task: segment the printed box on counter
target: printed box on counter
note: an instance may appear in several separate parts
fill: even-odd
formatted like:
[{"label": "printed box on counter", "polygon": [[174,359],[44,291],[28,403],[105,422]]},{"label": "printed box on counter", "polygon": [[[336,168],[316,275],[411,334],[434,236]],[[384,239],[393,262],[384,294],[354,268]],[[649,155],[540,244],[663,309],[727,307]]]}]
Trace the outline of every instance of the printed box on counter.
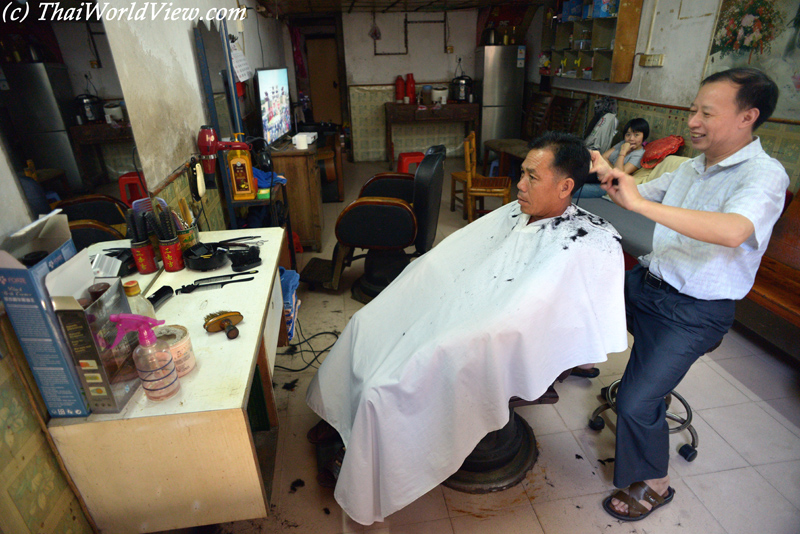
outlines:
[{"label": "printed box on counter", "polygon": [[[94,277],[88,251],[84,249],[71,259],[46,277],[46,285],[65,340],[72,355],[73,363],[86,392],[89,406],[94,413],[119,413],[136,391],[140,383],[131,354],[138,343],[136,331],[127,333],[116,347],[112,347],[117,335],[117,326],[108,319],[111,314],[131,313],[130,308],[119,277]],[[108,284],[108,288],[93,302],[84,309],[78,300],[89,297],[89,288],[102,283]]]},{"label": "printed box on counter", "polygon": [[51,417],[86,417],[90,411],[70,353],[62,336],[44,281],[46,275],[74,256],[76,251],[65,215],[54,212],[32,223],[4,239],[0,245],[0,295],[48,411]]}]

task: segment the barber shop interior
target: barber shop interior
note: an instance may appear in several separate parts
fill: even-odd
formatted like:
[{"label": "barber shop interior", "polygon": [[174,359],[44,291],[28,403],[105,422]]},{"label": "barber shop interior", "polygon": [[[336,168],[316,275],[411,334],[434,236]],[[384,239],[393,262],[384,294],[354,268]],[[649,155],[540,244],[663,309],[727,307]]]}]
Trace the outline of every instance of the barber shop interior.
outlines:
[{"label": "barber shop interior", "polygon": [[0,533],[344,534],[612,534],[616,533],[793,534],[800,532],[800,18],[800,0],[139,0],[1,0],[0,25]]}]

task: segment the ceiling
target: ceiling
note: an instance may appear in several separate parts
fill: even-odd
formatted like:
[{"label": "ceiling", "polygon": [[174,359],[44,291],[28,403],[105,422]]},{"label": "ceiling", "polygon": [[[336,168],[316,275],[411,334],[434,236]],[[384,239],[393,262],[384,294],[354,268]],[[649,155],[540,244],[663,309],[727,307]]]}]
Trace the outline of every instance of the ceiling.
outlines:
[{"label": "ceiling", "polygon": [[480,8],[505,5],[514,6],[528,6],[538,4],[551,4],[552,0],[384,0],[257,0],[260,4],[267,8],[273,15],[294,15],[318,13],[331,13],[374,12],[378,13],[393,12],[438,12]]}]

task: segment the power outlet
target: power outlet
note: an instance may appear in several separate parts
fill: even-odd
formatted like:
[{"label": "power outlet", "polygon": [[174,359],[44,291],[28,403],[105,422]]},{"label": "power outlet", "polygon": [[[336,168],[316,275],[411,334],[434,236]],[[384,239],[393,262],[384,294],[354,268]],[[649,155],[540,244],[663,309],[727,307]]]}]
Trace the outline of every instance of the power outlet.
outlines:
[{"label": "power outlet", "polygon": [[662,67],[664,59],[664,54],[644,54],[640,56],[639,65],[643,67]]}]

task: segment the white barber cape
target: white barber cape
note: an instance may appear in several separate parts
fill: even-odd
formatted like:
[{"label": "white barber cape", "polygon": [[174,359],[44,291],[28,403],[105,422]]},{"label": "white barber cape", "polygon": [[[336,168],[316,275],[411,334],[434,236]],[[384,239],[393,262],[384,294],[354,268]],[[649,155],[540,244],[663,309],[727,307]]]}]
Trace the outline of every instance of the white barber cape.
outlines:
[{"label": "white barber cape", "polygon": [[623,287],[624,269],[618,234],[607,222],[571,204],[562,216],[529,223],[516,201],[494,211],[448,237],[429,252],[413,262],[379,296],[353,316],[308,387],[307,404],[339,432],[347,448],[335,490],[336,500],[357,523],[371,524],[408,505],[456,472],[477,443],[489,432],[502,428],[509,420],[508,402],[513,395],[529,400],[538,399],[564,370],[586,363],[606,361],[606,354],[627,349]]}]

